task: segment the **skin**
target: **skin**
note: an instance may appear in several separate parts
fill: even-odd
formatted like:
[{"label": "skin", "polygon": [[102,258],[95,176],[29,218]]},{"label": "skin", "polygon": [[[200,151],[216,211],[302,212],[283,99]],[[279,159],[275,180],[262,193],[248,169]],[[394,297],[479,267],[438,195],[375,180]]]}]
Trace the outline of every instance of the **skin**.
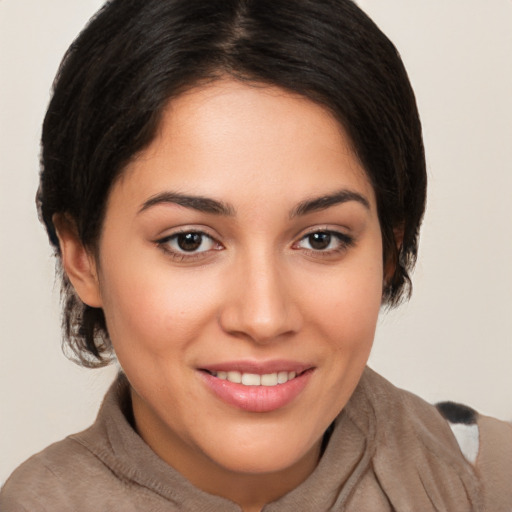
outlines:
[{"label": "skin", "polygon": [[[61,220],[58,224],[64,267],[84,303],[104,309],[113,346],[132,387],[133,408],[137,431],[155,452],[199,488],[237,502],[245,511],[255,511],[299,485],[317,466],[323,433],[349,400],[361,376],[370,353],[382,297],[383,273],[381,233],[373,190],[344,130],[324,108],[306,99],[274,87],[221,81],[194,89],[172,101],[165,111],[159,133],[149,147],[131,162],[110,193],[97,258],[79,243],[72,228]],[[312,370],[306,385],[289,404],[269,412],[250,412],[224,402],[204,384],[202,368],[228,361],[267,363],[278,359],[304,363]],[[206,197],[221,203],[227,211],[220,213],[200,211],[189,201],[160,201],[162,194]],[[179,248],[176,232],[204,232],[199,249],[187,252]],[[329,204],[302,212],[299,205],[323,196],[338,196]],[[313,246],[312,234],[333,233],[327,247]]]}]

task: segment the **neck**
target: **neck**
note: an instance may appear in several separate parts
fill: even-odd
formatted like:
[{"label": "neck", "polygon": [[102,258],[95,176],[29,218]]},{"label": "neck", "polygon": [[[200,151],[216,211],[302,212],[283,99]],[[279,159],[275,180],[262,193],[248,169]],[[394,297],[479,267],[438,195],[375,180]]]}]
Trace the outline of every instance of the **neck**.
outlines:
[{"label": "neck", "polygon": [[136,430],[157,455],[176,470],[196,487],[210,494],[225,498],[239,505],[244,512],[260,512],[263,506],[280,498],[300,485],[315,470],[321,453],[321,439],[316,442],[308,452],[291,466],[275,471],[265,473],[237,472],[218,464],[203,452],[185,443],[149,409],[146,403],[132,390],[132,404]]},{"label": "neck", "polygon": [[280,498],[300,485],[315,470],[320,454],[320,446],[318,442],[304,457],[292,466],[279,471],[255,474],[249,473],[238,473],[221,468],[213,463],[217,467],[209,469],[204,465],[205,471],[204,475],[198,475],[197,471],[186,474],[181,473],[195,485],[208,493],[223,497],[238,504],[244,512],[259,512],[263,506]]}]

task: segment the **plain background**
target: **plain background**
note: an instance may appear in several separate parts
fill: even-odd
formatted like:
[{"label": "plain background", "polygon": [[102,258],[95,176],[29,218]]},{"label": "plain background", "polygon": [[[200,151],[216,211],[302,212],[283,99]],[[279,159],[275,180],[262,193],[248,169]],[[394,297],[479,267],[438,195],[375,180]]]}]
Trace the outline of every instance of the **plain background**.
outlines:
[{"label": "plain background", "polygon": [[[382,316],[370,364],[390,380],[432,401],[449,399],[469,404],[483,412],[512,421],[512,148],[512,4],[511,0],[360,0],[360,4],[393,41],[401,53],[414,85],[423,122],[429,174],[429,201],[421,241],[419,262],[414,277],[414,296],[409,304]],[[33,199],[37,188],[40,128],[54,74],[66,47],[102,2],[98,0],[0,0],[0,333],[0,484],[23,459],[66,435],[84,428],[93,421],[104,391],[115,374],[115,368],[98,371],[80,369],[65,359],[60,350],[58,287],[53,276],[54,261],[44,232],[37,220]]]}]

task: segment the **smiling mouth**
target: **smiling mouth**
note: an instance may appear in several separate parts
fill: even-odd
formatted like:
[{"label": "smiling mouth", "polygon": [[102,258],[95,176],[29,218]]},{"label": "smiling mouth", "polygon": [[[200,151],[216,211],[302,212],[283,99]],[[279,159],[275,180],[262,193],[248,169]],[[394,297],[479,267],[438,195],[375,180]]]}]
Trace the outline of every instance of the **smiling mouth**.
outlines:
[{"label": "smiling mouth", "polygon": [[221,380],[225,380],[237,384],[241,384],[247,386],[262,386],[271,387],[284,384],[305,372],[298,373],[294,371],[283,371],[265,374],[259,374],[234,371],[212,371],[204,370],[209,374]]},{"label": "smiling mouth", "polygon": [[315,370],[314,366],[290,363],[281,364],[276,361],[264,365],[244,362],[237,362],[230,364],[224,364],[214,367],[200,369],[205,384],[216,396],[229,405],[245,411],[261,413],[274,411],[292,403],[299,395],[307,385]]}]

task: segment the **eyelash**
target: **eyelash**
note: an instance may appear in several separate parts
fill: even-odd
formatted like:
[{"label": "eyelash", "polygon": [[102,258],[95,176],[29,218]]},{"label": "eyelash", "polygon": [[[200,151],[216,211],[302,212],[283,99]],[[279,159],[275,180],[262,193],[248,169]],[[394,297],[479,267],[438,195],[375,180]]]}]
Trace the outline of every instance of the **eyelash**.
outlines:
[{"label": "eyelash", "polygon": [[[203,231],[190,229],[177,232],[156,241],[157,246],[174,260],[180,262],[192,262],[198,259],[204,258],[213,251],[219,251],[224,249],[223,245],[212,237]],[[329,257],[344,252],[349,248],[355,244],[354,238],[343,233],[329,229],[317,229],[303,235],[298,241],[293,243],[292,249],[297,250],[303,250],[307,255],[315,257]],[[171,248],[170,243],[178,243],[179,236],[190,236],[198,235],[200,238],[198,249],[208,239],[212,245],[211,248],[200,251],[195,250],[189,251]],[[301,248],[300,244],[316,235],[324,235],[329,237],[329,245],[332,245],[333,239],[337,242],[336,247],[329,249]]]},{"label": "eyelash", "polygon": [[314,249],[302,248],[308,256],[327,258],[337,255],[344,252],[355,244],[354,238],[344,233],[343,233],[329,229],[315,229],[315,230],[305,234],[299,240],[292,245],[293,249],[301,250],[299,244],[316,235],[324,235],[329,237],[329,245],[331,245],[334,239],[336,242],[336,247],[329,249]]},{"label": "eyelash", "polygon": [[[183,230],[172,234],[156,241],[157,246],[174,260],[179,262],[184,261],[191,262],[204,257],[212,251],[218,251],[223,249],[223,246],[212,237],[203,231],[190,229],[188,230]],[[188,236],[191,235],[197,235],[201,238],[199,247],[203,244],[205,240],[209,240],[213,247],[209,249],[197,252],[198,251],[190,251],[173,249],[170,247],[170,243],[174,242],[178,243],[179,236]]]}]

